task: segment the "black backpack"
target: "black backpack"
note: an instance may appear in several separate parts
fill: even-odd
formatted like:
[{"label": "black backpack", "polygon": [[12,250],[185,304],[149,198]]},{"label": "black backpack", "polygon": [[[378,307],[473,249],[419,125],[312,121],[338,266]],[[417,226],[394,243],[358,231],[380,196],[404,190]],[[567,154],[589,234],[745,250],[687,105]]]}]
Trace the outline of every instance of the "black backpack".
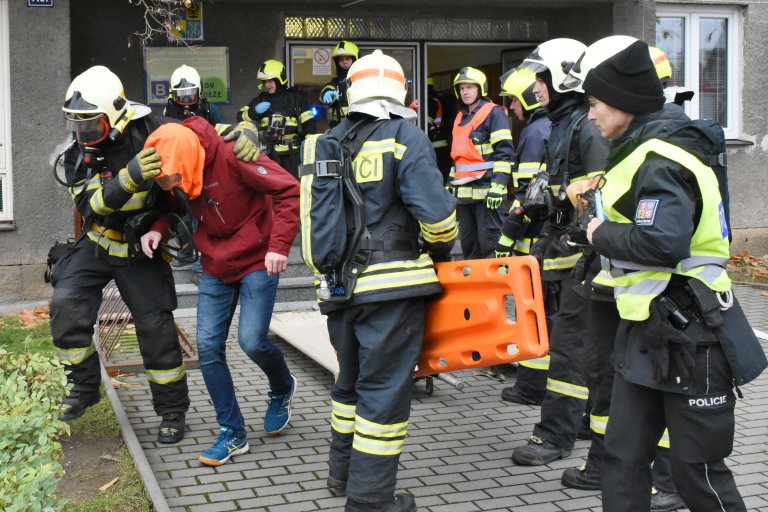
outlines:
[{"label": "black backpack", "polygon": [[706,119],[697,119],[692,121],[692,124],[698,128],[717,146],[717,153],[713,154],[705,155],[707,159],[705,163],[712,168],[718,181],[720,194],[722,199],[726,224],[728,228],[729,238],[729,242],[732,241],[732,236],[730,218],[728,179],[727,174],[727,148],[725,134],[720,124],[715,121]]}]

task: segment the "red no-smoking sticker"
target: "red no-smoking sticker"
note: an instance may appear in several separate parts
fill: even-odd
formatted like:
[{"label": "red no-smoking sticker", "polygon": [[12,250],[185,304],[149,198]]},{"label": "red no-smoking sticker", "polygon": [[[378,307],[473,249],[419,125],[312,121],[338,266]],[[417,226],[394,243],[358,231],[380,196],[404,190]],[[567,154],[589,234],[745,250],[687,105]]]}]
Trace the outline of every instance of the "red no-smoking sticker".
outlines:
[{"label": "red no-smoking sticker", "polygon": [[319,65],[324,65],[329,63],[330,57],[330,52],[325,48],[318,48],[315,49],[313,58],[315,63]]}]

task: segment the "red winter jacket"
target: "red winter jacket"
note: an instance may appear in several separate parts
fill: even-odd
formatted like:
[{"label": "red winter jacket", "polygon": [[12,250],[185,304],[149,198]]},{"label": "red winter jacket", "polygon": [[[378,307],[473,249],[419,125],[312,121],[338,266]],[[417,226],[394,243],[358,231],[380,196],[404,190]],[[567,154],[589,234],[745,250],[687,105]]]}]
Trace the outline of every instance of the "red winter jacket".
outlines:
[{"label": "red winter jacket", "polygon": [[[196,133],[205,151],[205,162],[203,174],[203,188],[201,196],[191,202],[192,210],[199,223],[194,239],[205,272],[226,283],[236,282],[251,272],[265,269],[264,259],[267,252],[274,252],[287,256],[298,229],[299,217],[299,183],[286,170],[263,154],[254,162],[242,162],[235,157],[233,150],[234,142],[225,142],[203,117],[193,116],[181,123]],[[168,229],[157,229],[162,233]]]}]

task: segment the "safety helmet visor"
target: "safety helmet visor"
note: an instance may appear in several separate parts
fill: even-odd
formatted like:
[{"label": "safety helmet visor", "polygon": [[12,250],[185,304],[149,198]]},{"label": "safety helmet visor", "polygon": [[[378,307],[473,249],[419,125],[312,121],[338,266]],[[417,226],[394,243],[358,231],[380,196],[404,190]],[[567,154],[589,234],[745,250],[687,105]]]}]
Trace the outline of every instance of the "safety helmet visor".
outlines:
[{"label": "safety helmet visor", "polygon": [[92,145],[97,144],[106,138],[110,130],[109,123],[105,114],[80,114],[64,112],[65,128],[69,131],[73,132],[77,141],[81,145]]},{"label": "safety helmet visor", "polygon": [[517,68],[527,70],[535,74],[543,73],[549,70],[548,66],[542,62],[539,62],[531,60],[526,60]]},{"label": "safety helmet visor", "polygon": [[561,85],[566,89],[581,92],[581,87],[586,74],[582,68],[584,63],[583,62],[587,52],[584,52],[566,74]]},{"label": "safety helmet visor", "polygon": [[189,106],[193,105],[197,103],[199,98],[199,88],[195,86],[193,87],[189,87],[179,88],[172,90],[172,95],[173,99],[177,104],[185,106]]}]

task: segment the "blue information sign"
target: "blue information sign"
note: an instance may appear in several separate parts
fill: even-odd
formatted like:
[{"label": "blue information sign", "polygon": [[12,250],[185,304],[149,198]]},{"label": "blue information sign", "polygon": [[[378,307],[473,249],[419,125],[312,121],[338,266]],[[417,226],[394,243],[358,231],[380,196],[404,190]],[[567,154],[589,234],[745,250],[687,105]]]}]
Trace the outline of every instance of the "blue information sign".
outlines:
[{"label": "blue information sign", "polygon": [[28,7],[53,7],[53,0],[27,0],[27,3]]}]

